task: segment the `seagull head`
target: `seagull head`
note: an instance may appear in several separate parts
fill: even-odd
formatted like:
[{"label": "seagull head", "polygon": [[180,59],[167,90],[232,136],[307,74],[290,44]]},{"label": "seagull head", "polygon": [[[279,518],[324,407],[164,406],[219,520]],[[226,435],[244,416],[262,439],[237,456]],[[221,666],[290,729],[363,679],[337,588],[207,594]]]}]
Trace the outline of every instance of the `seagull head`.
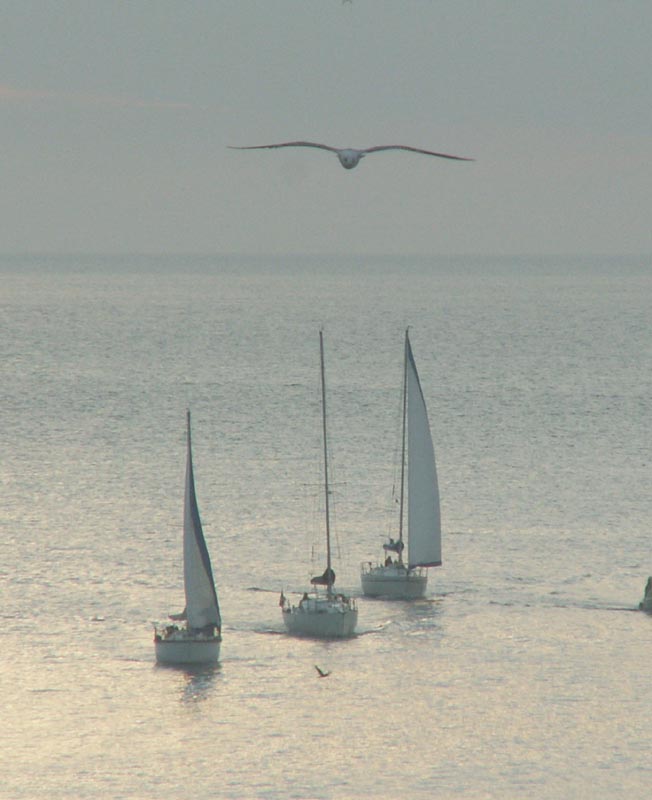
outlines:
[{"label": "seagull head", "polygon": [[356,166],[364,155],[363,151],[348,148],[339,150],[337,152],[338,157],[341,164],[345,169],[351,169]]}]

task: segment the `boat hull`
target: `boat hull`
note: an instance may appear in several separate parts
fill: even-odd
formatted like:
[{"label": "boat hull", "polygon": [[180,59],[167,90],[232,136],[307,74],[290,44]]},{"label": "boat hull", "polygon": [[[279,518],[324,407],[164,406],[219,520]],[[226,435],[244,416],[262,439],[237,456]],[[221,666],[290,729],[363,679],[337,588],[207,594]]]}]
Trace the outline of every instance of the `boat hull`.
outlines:
[{"label": "boat hull", "polygon": [[361,582],[363,594],[370,597],[381,597],[389,599],[404,599],[409,600],[423,598],[427,587],[427,572],[423,569],[408,570],[403,566],[393,564],[388,566],[380,565],[376,566],[364,565],[361,570]]},{"label": "boat hull", "polygon": [[156,635],[154,641],[156,658],[157,662],[165,664],[178,664],[182,665],[215,663],[219,660],[221,637],[214,637],[196,636],[186,633],[182,635],[164,636]]},{"label": "boat hull", "polygon": [[352,600],[345,599],[310,598],[302,600],[298,606],[284,605],[282,611],[284,624],[288,632],[293,635],[321,638],[345,638],[353,635],[357,624],[358,612]]}]

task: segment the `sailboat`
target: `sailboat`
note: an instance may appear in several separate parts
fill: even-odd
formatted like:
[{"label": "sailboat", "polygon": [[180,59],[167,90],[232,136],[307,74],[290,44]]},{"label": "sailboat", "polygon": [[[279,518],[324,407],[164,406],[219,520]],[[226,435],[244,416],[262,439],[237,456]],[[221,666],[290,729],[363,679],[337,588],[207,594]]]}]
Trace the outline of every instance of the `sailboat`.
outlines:
[{"label": "sailboat", "polygon": [[[352,636],[357,622],[358,613],[355,601],[341,593],[336,593],[333,588],[336,576],[331,564],[331,544],[329,495],[327,430],[326,423],[326,399],[323,334],[320,330],[320,350],[322,418],[324,468],[326,555],[327,564],[323,574],[312,578],[310,592],[305,592],[297,605],[293,605],[282,593],[279,604],[281,608],[285,627],[290,634],[321,638],[340,638]],[[325,591],[320,591],[319,587],[325,587]]]},{"label": "sailboat", "polygon": [[[369,562],[361,566],[361,581],[364,594],[371,597],[381,596],[393,599],[417,599],[424,595],[427,584],[427,567],[441,566],[441,531],[439,497],[434,451],[425,402],[407,330],[406,329],[404,353],[403,402],[399,527],[397,540],[391,538],[383,546],[385,555],[384,563],[375,565]],[[408,523],[407,544],[407,563],[404,559],[404,525],[406,494]]]},{"label": "sailboat", "polygon": [[186,605],[182,613],[169,615],[172,623],[155,628],[154,642],[157,661],[168,664],[199,664],[212,663],[218,661],[221,639],[221,617],[210,559],[202,529],[195,489],[192,459],[190,415],[187,411],[187,458],[185,484],[183,539],[184,584]]}]

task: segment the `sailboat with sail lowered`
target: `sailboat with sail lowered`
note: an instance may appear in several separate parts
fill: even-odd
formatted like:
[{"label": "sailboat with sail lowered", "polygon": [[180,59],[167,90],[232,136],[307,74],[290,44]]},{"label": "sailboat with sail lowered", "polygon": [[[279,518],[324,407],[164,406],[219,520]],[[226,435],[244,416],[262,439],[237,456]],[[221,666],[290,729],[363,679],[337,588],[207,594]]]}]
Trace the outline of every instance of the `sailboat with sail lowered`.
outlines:
[{"label": "sailboat with sail lowered", "polygon": [[169,615],[172,623],[155,628],[154,642],[157,661],[166,664],[203,664],[216,662],[219,657],[221,638],[221,618],[210,558],[204,537],[197,502],[193,470],[190,415],[187,411],[187,457],[185,483],[183,537],[184,584],[186,607],[182,613]]},{"label": "sailboat with sail lowered", "polygon": [[[439,495],[434,450],[426,406],[409,338],[409,330],[405,330],[402,417],[402,433],[398,539],[390,538],[383,546],[385,554],[384,563],[373,565],[370,561],[361,566],[361,582],[364,595],[392,599],[416,599],[424,596],[427,585],[427,567],[441,566],[441,528]],[[407,505],[407,537],[404,537],[404,520]],[[403,557],[407,538],[407,562]]]},{"label": "sailboat with sail lowered", "polygon": [[322,574],[311,579],[311,592],[305,592],[298,604],[294,605],[282,594],[280,600],[284,625],[290,634],[323,638],[343,638],[353,635],[357,623],[358,611],[354,600],[342,594],[334,592],[335,574],[332,568],[331,557],[330,505],[329,488],[325,374],[323,334],[320,330],[320,363],[322,422],[324,467],[326,557],[326,568]]}]

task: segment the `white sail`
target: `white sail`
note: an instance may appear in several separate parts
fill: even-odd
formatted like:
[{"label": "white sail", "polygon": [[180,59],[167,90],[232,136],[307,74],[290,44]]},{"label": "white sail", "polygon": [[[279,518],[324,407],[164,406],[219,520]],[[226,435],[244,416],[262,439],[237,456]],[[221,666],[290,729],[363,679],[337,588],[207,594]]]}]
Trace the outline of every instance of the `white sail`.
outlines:
[{"label": "white sail", "polygon": [[409,340],[406,333],[406,351],[408,471],[408,563],[410,568],[421,566],[441,566],[441,530],[439,494],[434,451],[425,402]]},{"label": "white sail", "polygon": [[203,534],[196,496],[192,460],[190,425],[190,415],[188,411],[187,452],[186,481],[185,486],[183,551],[184,555],[184,582],[186,602],[186,617],[189,628],[198,629],[210,625],[221,627],[221,619],[209,555]]}]

